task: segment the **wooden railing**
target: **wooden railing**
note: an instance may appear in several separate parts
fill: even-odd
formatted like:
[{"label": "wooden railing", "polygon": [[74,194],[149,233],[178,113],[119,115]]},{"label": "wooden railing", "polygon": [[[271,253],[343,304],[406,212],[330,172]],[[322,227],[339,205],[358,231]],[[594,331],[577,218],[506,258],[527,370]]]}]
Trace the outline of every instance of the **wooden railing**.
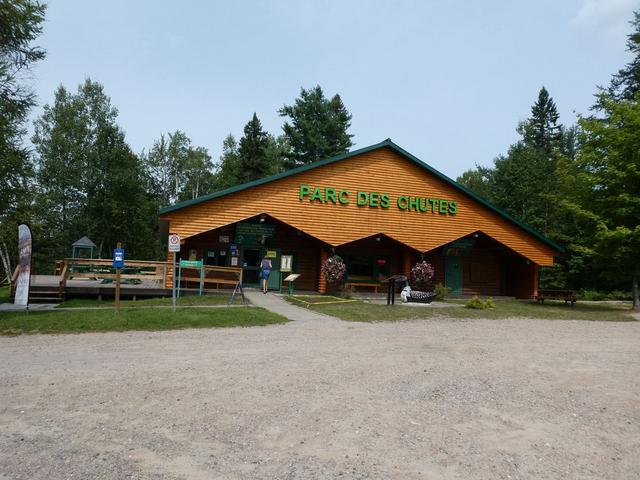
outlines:
[{"label": "wooden railing", "polygon": [[[56,261],[56,274],[60,276],[59,285],[60,294],[63,295],[68,280],[74,278],[116,279],[116,275],[113,265],[113,260],[109,259],[65,259]],[[161,281],[163,286],[166,282],[172,265],[168,262],[131,260],[126,260],[125,266],[120,276],[121,279],[155,280]]]},{"label": "wooden railing", "polygon": [[[112,259],[77,259],[70,258],[55,261],[55,273],[59,278],[59,297],[64,298],[67,281],[74,278],[115,279],[116,275]],[[167,286],[172,276],[172,263],[165,261],[153,261],[125,260],[125,267],[120,275],[120,279],[131,279],[159,281],[163,288]],[[242,267],[204,266],[204,274],[203,283],[208,284],[238,285],[242,283]],[[11,279],[11,295],[15,290],[15,285],[18,274],[17,267]],[[192,276],[188,273],[182,277],[182,281],[199,281],[199,276]],[[187,272],[191,272],[190,268],[183,268]]]},{"label": "wooden railing", "polygon": [[[203,283],[219,284],[234,285],[239,282],[242,283],[242,267],[233,267],[213,266],[205,265],[204,267]],[[181,278],[181,282],[200,282],[199,268],[183,267],[183,273]],[[191,272],[197,272],[196,276]]]}]

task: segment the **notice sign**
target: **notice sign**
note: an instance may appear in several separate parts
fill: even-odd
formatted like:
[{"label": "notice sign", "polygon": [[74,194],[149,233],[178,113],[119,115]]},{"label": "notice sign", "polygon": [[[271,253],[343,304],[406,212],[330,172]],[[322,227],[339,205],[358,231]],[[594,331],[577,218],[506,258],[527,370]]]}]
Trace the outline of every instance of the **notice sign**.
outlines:
[{"label": "notice sign", "polygon": [[203,267],[203,263],[202,261],[192,260],[180,260],[179,265],[180,267],[187,268],[201,268]]},{"label": "notice sign", "polygon": [[179,252],[180,250],[180,239],[179,235],[175,234],[170,234],[168,240],[168,248],[169,252]]},{"label": "notice sign", "polygon": [[125,253],[124,249],[120,248],[116,248],[115,250],[114,248],[113,261],[113,268],[124,268],[125,265],[124,260]]},{"label": "notice sign", "polygon": [[263,224],[239,223],[236,226],[236,232],[235,243],[243,245],[252,245],[261,243],[262,239],[268,237],[272,237],[275,230],[275,225]]},{"label": "notice sign", "polygon": [[20,305],[27,306],[29,298],[30,278],[30,273],[32,250],[32,235],[29,227],[24,224],[20,224],[18,228],[18,247],[19,253],[18,276],[16,282],[16,287],[14,305]]},{"label": "notice sign", "polygon": [[291,255],[282,255],[281,258],[281,271],[284,272],[291,272],[292,270],[293,260],[293,256]]}]

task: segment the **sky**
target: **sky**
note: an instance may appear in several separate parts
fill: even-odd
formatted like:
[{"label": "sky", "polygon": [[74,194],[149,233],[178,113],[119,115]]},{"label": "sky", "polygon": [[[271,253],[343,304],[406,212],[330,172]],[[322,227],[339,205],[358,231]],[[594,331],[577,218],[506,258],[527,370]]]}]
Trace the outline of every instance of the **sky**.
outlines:
[{"label": "sky", "polygon": [[520,0],[326,1],[219,1],[49,0],[44,31],[37,43],[47,50],[47,58],[34,68],[31,82],[40,103],[32,112],[32,120],[41,114],[43,104],[51,104],[58,85],[73,90],[88,77],[101,83],[119,111],[118,121],[135,153],[150,148],[162,133],[184,130],[195,146],[205,146],[217,162],[226,135],[242,136],[243,128],[255,111],[268,132],[279,136],[284,121],[277,109],[294,102],[301,89],[320,85],[328,97],[338,93],[353,116],[350,132],[357,149],[388,138],[453,179],[476,164],[489,166],[519,138],[515,130],[518,122],[526,119],[541,87],[545,85],[556,102],[563,124],[574,124],[577,113],[588,114],[597,85],[607,85],[613,73],[630,60],[625,44],[633,11],[640,8],[640,0]]}]

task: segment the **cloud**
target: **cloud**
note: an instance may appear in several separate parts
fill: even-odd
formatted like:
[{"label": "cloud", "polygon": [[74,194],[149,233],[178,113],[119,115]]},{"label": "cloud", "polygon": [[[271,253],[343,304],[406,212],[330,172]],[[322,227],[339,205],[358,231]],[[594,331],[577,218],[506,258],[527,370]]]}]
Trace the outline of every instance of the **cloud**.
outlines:
[{"label": "cloud", "polygon": [[579,30],[604,37],[607,40],[617,43],[624,42],[632,27],[628,23],[632,19],[634,10],[640,9],[640,0],[584,0],[579,10],[576,14],[570,21],[570,26]]}]

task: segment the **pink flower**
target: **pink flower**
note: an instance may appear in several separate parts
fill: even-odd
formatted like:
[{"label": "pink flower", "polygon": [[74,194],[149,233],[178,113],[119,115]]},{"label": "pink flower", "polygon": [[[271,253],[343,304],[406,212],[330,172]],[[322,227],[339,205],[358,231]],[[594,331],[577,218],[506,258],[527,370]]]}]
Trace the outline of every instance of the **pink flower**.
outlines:
[{"label": "pink flower", "polygon": [[342,258],[337,255],[333,255],[333,256],[325,260],[322,265],[321,270],[323,275],[328,283],[334,284],[338,284],[342,282],[344,278],[346,271],[346,266]]},{"label": "pink flower", "polygon": [[434,273],[434,269],[432,265],[425,261],[423,261],[415,264],[411,271],[411,282],[415,288],[422,290],[427,290],[431,288],[433,283]]}]

